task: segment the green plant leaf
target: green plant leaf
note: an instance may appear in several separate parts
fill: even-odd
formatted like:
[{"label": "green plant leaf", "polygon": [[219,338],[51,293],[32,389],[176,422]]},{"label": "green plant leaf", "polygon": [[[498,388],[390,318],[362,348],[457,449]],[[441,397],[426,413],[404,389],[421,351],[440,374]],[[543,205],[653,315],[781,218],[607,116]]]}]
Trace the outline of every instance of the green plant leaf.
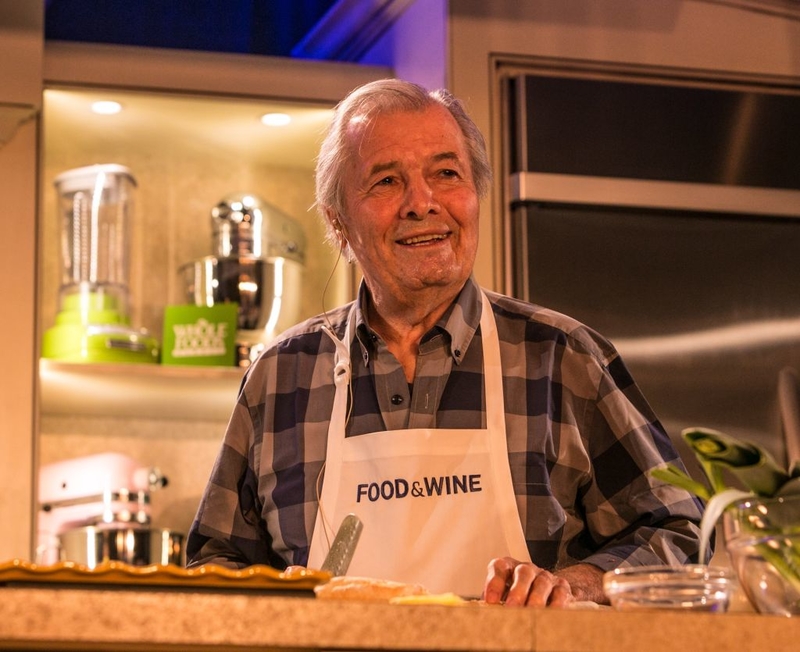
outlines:
[{"label": "green plant leaf", "polygon": [[721,471],[727,471],[734,475],[749,490],[760,496],[773,496],[790,478],[789,474],[779,466],[768,452],[751,443],[745,442],[715,430],[703,428],[690,428],[682,431],[682,436],[697,457],[709,478],[713,493],[718,493],[726,488]]},{"label": "green plant leaf", "polygon": [[655,478],[672,485],[683,489],[705,500],[709,499],[711,494],[706,486],[699,482],[693,479],[673,464],[668,464],[651,470],[650,475]]},{"label": "green plant leaf", "polygon": [[701,537],[699,551],[699,557],[700,563],[705,563],[705,557],[711,535],[717,522],[724,511],[728,507],[732,504],[753,496],[752,493],[743,491],[736,489],[727,489],[712,496],[708,502],[701,521],[700,528]]}]

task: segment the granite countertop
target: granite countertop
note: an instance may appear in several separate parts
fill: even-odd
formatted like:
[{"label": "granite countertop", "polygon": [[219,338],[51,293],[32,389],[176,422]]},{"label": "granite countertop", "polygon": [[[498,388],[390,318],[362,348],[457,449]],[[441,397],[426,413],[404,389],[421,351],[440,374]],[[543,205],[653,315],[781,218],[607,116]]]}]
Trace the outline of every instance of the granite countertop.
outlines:
[{"label": "granite countertop", "polygon": [[312,595],[286,595],[251,592],[162,590],[156,589],[0,586],[0,649],[95,650],[237,650],[267,649],[272,650],[480,650],[554,652],[670,652],[677,650],[759,652],[794,650],[800,637],[800,618],[786,618],[746,613],[617,612],[610,609],[511,609],[475,604],[463,606],[405,605],[315,599]]}]

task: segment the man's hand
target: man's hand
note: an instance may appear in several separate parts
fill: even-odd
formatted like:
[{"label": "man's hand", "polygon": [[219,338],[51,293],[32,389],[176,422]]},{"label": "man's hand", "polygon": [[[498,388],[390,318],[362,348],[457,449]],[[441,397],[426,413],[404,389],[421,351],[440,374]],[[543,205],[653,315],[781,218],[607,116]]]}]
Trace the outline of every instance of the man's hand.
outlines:
[{"label": "man's hand", "polygon": [[507,606],[564,607],[577,600],[584,601],[606,602],[602,587],[603,570],[589,564],[580,564],[562,569],[554,573],[545,570],[532,563],[518,561],[509,557],[493,559],[489,564],[483,599],[489,604],[503,604]]},{"label": "man's hand", "polygon": [[610,604],[603,590],[603,570],[591,564],[582,563],[560,569],[555,574],[569,583],[574,597],[576,601],[587,601],[599,604]]}]

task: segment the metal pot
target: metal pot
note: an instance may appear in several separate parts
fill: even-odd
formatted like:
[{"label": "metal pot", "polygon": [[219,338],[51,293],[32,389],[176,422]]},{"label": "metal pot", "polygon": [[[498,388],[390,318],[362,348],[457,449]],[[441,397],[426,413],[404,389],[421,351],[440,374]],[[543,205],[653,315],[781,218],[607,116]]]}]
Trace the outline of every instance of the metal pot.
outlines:
[{"label": "metal pot", "polygon": [[102,562],[111,560],[120,561],[136,566],[143,566],[155,564],[184,566],[184,554],[183,535],[168,529],[159,529],[128,527],[104,527],[89,526],[70,530],[60,534],[60,561],[72,561],[93,568]]}]

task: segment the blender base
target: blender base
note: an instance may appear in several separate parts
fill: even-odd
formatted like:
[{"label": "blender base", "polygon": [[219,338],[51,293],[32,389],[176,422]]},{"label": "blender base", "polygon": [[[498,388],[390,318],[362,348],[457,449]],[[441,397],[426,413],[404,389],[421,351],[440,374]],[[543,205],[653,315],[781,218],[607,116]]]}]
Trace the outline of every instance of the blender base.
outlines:
[{"label": "blender base", "polygon": [[45,332],[42,345],[42,357],[72,362],[101,363],[159,363],[159,343],[145,331],[139,331],[118,325],[57,324]]}]

